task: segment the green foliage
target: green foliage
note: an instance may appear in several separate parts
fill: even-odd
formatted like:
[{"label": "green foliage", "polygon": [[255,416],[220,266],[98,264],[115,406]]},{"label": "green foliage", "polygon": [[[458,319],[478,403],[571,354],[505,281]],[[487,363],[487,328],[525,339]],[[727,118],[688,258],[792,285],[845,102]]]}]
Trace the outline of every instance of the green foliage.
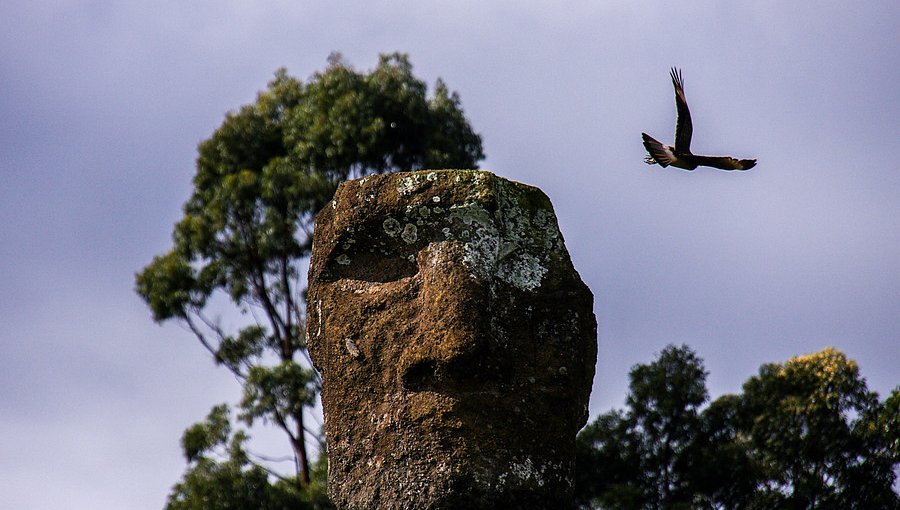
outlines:
[{"label": "green foliage", "polygon": [[186,429],[182,437],[182,447],[186,458],[190,463],[204,456],[214,448],[228,442],[231,432],[228,407],[224,404],[213,407],[205,422],[197,423]]},{"label": "green foliage", "polygon": [[600,416],[581,431],[576,440],[576,470],[575,493],[576,501],[580,508],[593,508],[595,504],[603,508],[614,509],[640,508],[645,499],[645,489],[635,482],[643,478],[639,461],[640,440],[631,428],[632,421],[624,412],[613,410]]},{"label": "green foliage", "polygon": [[295,480],[280,478],[275,482],[271,482],[271,473],[262,467],[250,462],[248,453],[244,447],[247,437],[243,431],[231,432],[228,406],[220,405],[214,408],[205,421],[189,427],[182,438],[182,443],[189,466],[182,480],[174,486],[169,496],[166,510],[322,510],[332,508],[321,490],[300,490]]},{"label": "green foliage", "polygon": [[251,367],[244,382],[244,395],[241,401],[241,407],[244,411],[241,417],[251,426],[256,418],[266,418],[272,415],[272,409],[277,409],[288,416],[292,416],[303,411],[303,406],[313,406],[317,393],[314,370],[304,367],[292,361],[287,361],[273,367],[266,367],[258,365]]},{"label": "green foliage", "polygon": [[692,447],[700,427],[699,407],[707,400],[705,380],[707,374],[699,357],[687,346],[676,347],[670,345],[664,349],[653,363],[633,367],[630,373],[630,387],[626,412],[614,411],[602,415],[579,434],[580,456],[593,459],[586,465],[587,471],[578,475],[582,484],[589,484],[587,490],[579,488],[579,502],[584,508],[592,504],[611,509],[646,508],[689,508],[692,501]]},{"label": "green foliage", "polygon": [[[304,83],[281,70],[253,102],[230,113],[208,139],[199,144],[193,192],[183,207],[184,215],[174,228],[172,250],[155,257],[136,277],[136,292],[146,301],[156,322],[175,319],[186,325],[220,365],[231,371],[244,387],[240,416],[248,425],[260,421],[277,426],[286,434],[299,466],[301,485],[309,486],[312,482],[306,447],[307,430],[303,410],[316,401],[320,382],[307,357],[304,333],[304,266],[311,249],[315,214],[329,201],[341,180],[366,174],[437,167],[476,168],[483,154],[480,136],[472,130],[461,108],[458,96],[438,80],[433,97],[428,97],[426,84],[414,76],[408,57],[397,53],[382,56],[372,72],[358,72],[333,54],[327,68]],[[203,454],[230,432],[221,426],[214,435],[212,419],[185,432],[184,444],[189,460],[199,459],[184,481],[223,477],[223,482],[255,483],[258,472],[241,465],[214,463]],[[219,321],[219,308],[228,301],[248,319],[235,330],[226,330]],[[220,417],[218,407],[209,417]]]},{"label": "green foliage", "polygon": [[294,510],[308,508],[294,490],[284,486],[270,484],[268,473],[258,466],[245,467],[231,462],[220,463],[209,459],[203,459],[187,471],[182,481],[175,486],[169,497],[166,510]]},{"label": "green foliage", "polygon": [[746,436],[739,427],[740,398],[735,395],[725,395],[713,401],[701,414],[700,428],[694,436],[693,444],[689,448],[689,456],[693,460],[690,465],[690,476],[692,484],[693,500],[698,507],[731,509],[748,508],[748,502],[756,489],[758,476],[756,466],[749,457]]},{"label": "green foliage", "polygon": [[698,431],[700,423],[699,408],[708,398],[705,381],[707,375],[701,359],[687,346],[676,347],[668,345],[659,355],[657,360],[647,365],[638,365],[630,371],[630,391],[627,401],[629,411],[630,428],[638,439],[638,452],[642,473],[647,485],[643,489],[648,502],[655,507],[665,506],[669,507],[678,503],[690,503],[689,479],[688,472],[691,459],[687,453]]},{"label": "green foliage", "polygon": [[180,318],[185,316],[186,310],[198,300],[203,300],[208,293],[201,288],[189,263],[172,250],[166,254],[154,257],[151,263],[136,278],[136,290],[145,300],[151,309],[155,321],[161,321],[175,317]]},{"label": "green foliage", "polygon": [[896,387],[891,393],[882,406],[881,412],[877,419],[879,433],[883,434],[886,441],[889,455],[893,457],[895,463],[900,463],[900,387]]},{"label": "green foliage", "polygon": [[[305,502],[310,506],[312,510],[332,510],[334,507],[328,497],[327,492],[327,480],[328,462],[327,455],[323,452],[312,466],[311,475],[311,482],[306,486],[302,492],[302,496]],[[288,483],[281,480],[279,483]]]},{"label": "green foliage", "polygon": [[299,106],[290,111],[285,132],[286,145],[290,147],[290,159],[301,161],[334,181],[340,181],[352,176],[401,170],[409,171],[430,168],[477,168],[477,162],[484,157],[480,137],[470,127],[461,109],[458,96],[448,93],[446,86],[439,80],[433,98],[426,98],[426,85],[412,75],[412,66],[405,54],[381,55],[378,66],[369,74],[360,74],[345,64],[339,54],[332,55],[328,69],[315,75],[304,89]]},{"label": "green foliage", "polygon": [[740,430],[748,439],[748,453],[760,471],[756,498],[774,507],[829,508],[897,508],[900,502],[892,490],[896,460],[890,455],[887,436],[879,430],[879,418],[885,405],[879,402],[876,394],[868,390],[855,362],[833,348],[812,354],[793,358],[784,363],[763,365],[757,376],[752,377],[744,384],[738,420]]},{"label": "green foliage", "polygon": [[578,435],[576,492],[581,508],[633,509],[692,508],[763,509],[776,508],[819,509],[900,509],[900,498],[892,489],[898,462],[900,390],[895,390],[883,403],[867,388],[855,362],[833,349],[794,358],[782,364],[766,364],[743,385],[743,394],[722,396],[701,410],[707,395],[702,361],[688,348],[668,346],[651,365],[637,365],[632,371],[627,410],[604,413]]}]

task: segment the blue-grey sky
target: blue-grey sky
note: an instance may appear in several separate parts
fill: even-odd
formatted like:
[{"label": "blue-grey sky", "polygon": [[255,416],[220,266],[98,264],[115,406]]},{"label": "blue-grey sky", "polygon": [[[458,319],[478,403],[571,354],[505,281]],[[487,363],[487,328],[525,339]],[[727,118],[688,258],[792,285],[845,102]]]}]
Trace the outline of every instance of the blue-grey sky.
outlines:
[{"label": "blue-grey sky", "polygon": [[[177,444],[183,428],[205,416],[212,404],[238,399],[238,387],[185,331],[174,325],[157,326],[133,289],[133,274],[170,245],[170,231],[191,188],[196,145],[220,124],[225,112],[253,100],[279,66],[302,79],[323,68],[329,52],[340,51],[356,68],[371,69],[379,52],[409,52],[417,74],[431,84],[440,76],[459,94],[473,126],[483,135],[487,156],[482,168],[540,187],[552,198],[576,268],[593,291],[599,326],[599,356],[591,414],[623,405],[629,367],[649,360],[668,343],[688,343],[706,360],[712,395],[735,391],[761,364],[834,346],[857,360],[871,387],[884,394],[900,382],[900,41],[900,8],[896,1],[743,2],[579,1],[560,3],[530,1],[328,2],[5,0],[0,6],[0,441],[0,491],[3,507],[22,509],[158,509],[185,467]],[[694,151],[760,159],[752,172],[684,171],[644,165],[641,131],[671,143],[676,117],[668,68],[681,66],[694,122]],[[275,437],[260,447],[278,455],[287,450]]]}]

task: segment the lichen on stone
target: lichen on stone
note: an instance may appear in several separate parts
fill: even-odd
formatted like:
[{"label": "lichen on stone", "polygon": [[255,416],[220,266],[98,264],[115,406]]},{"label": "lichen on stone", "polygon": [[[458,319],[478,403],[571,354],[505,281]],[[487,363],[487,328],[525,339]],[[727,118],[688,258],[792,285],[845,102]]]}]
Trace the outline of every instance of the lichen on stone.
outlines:
[{"label": "lichen on stone", "polygon": [[517,508],[531,510],[571,508],[574,437],[584,422],[596,356],[596,329],[590,294],[570,262],[549,200],[540,190],[476,170],[450,170],[378,175],[340,185],[333,205],[318,216],[309,276],[309,353],[322,374],[325,427],[329,442],[329,493],[338,507],[353,510],[376,508]]},{"label": "lichen on stone", "polygon": [[422,173],[412,173],[405,175],[402,179],[398,188],[398,192],[402,195],[407,195],[412,193],[422,187],[424,180]]},{"label": "lichen on stone", "polygon": [[498,276],[503,280],[523,290],[531,291],[540,286],[543,278],[548,270],[537,258],[527,253],[516,255],[513,259],[508,261],[501,265],[498,271]]},{"label": "lichen on stone", "polygon": [[403,241],[409,244],[416,242],[417,238],[417,229],[416,225],[411,223],[407,223],[403,229],[402,233],[400,234]]},{"label": "lichen on stone", "polygon": [[402,228],[400,222],[393,217],[389,217],[383,221],[382,225],[384,230],[389,236],[394,237],[401,232]]},{"label": "lichen on stone", "polygon": [[[549,199],[535,188],[499,178],[487,172],[467,170],[416,172],[396,175],[396,191],[405,201],[399,214],[382,219],[382,230],[390,238],[398,238],[411,247],[431,235],[430,240],[459,241],[465,245],[463,261],[470,270],[473,278],[484,279],[495,278],[524,291],[532,291],[540,287],[553,259],[566,256],[556,253],[564,249]],[[347,235],[335,257],[344,266],[353,256],[355,238]],[[368,241],[369,252],[378,252],[389,256],[393,249],[382,241]],[[449,208],[428,205],[443,202],[443,196],[451,196]],[[368,192],[374,193],[377,187],[366,186]],[[359,182],[361,187],[374,181]],[[368,196],[359,198],[368,202]],[[378,201],[385,202],[383,195]]]}]

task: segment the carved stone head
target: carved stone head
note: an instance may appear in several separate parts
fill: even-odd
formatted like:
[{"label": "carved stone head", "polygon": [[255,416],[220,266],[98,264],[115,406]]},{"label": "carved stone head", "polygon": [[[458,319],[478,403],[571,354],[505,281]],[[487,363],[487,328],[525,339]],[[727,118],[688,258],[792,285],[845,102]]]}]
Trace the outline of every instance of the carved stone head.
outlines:
[{"label": "carved stone head", "polygon": [[322,376],[331,499],[342,509],[402,508],[415,509],[566,508],[571,506],[575,435],[585,422],[596,357],[596,323],[592,308],[593,297],[571,264],[549,199],[538,189],[500,178],[488,172],[447,170],[377,175],[344,183],[318,217],[309,277],[308,316],[309,351]]}]

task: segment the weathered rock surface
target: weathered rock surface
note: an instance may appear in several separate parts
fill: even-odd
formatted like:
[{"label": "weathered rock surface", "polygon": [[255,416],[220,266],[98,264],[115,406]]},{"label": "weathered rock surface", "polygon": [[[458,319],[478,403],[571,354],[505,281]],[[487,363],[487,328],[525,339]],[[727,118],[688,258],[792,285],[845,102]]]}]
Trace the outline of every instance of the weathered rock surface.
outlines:
[{"label": "weathered rock surface", "polygon": [[592,308],[593,297],[570,262],[550,201],[539,189],[506,180],[487,172],[447,170],[389,174],[345,182],[317,218],[315,242],[309,275],[308,322],[309,352],[323,376],[323,401],[329,461],[329,494],[340,509],[563,509],[571,507],[575,434],[585,422],[596,357],[596,323]]}]

